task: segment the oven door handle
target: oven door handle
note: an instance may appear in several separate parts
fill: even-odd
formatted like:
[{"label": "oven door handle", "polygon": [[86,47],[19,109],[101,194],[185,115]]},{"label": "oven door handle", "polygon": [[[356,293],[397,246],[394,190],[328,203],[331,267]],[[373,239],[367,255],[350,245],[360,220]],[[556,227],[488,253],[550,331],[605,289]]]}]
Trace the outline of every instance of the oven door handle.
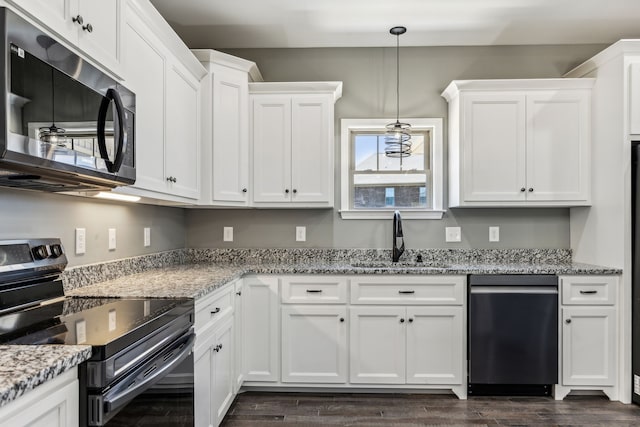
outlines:
[{"label": "oven door handle", "polygon": [[105,415],[117,410],[128,403],[137,396],[152,386],[186,358],[188,357],[192,350],[196,335],[192,333],[179,339],[167,350],[162,352],[155,358],[144,364],[126,377],[104,394],[103,399]]}]

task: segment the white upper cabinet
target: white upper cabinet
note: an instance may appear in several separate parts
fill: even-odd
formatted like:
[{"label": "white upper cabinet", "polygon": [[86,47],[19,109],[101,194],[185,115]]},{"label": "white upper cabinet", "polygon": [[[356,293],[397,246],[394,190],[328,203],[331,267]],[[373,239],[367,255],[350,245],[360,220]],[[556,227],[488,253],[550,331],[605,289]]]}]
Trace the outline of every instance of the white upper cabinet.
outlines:
[{"label": "white upper cabinet", "polygon": [[262,81],[261,75],[253,62],[212,50],[192,50],[208,72],[203,82],[203,104],[202,111],[203,119],[202,194],[201,204],[223,206],[248,206],[250,201],[249,169],[250,165],[249,148],[249,101],[248,86],[250,81]]},{"label": "white upper cabinet", "polygon": [[201,109],[200,80],[205,74],[204,68],[171,30],[156,10],[147,1],[130,1],[127,8],[123,34],[124,39],[123,72],[125,80],[124,84],[136,94],[136,181],[133,186],[116,188],[117,192],[139,195],[152,200],[181,204],[195,204],[200,196],[200,115]]},{"label": "white upper cabinet", "polygon": [[252,196],[254,207],[333,207],[334,151],[334,103],[341,96],[342,82],[315,82],[313,83],[253,83],[249,85],[251,108],[251,132],[250,139],[253,152],[253,175]]},{"label": "white upper cabinet", "polygon": [[629,134],[636,135],[640,135],[640,61],[638,58],[634,58],[633,62],[629,66],[629,109],[628,107],[629,115],[628,119],[629,121]]},{"label": "white upper cabinet", "polygon": [[508,206],[577,206],[590,204],[590,96],[593,79],[540,79],[536,80],[507,80],[453,81],[442,94],[449,103],[449,157],[450,185],[449,203],[451,207]]},{"label": "white upper cabinet", "polygon": [[115,74],[120,76],[121,50],[121,26],[123,21],[125,0],[117,0],[101,1],[95,0],[8,0],[77,47],[89,56],[93,61]]}]

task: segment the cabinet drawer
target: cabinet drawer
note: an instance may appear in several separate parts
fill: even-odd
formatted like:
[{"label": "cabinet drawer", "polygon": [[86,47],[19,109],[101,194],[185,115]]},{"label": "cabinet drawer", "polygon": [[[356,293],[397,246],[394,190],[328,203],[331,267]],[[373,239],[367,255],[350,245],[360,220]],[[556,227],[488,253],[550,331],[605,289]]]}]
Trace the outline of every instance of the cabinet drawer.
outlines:
[{"label": "cabinet drawer", "polygon": [[568,277],[561,277],[562,295],[562,304],[567,305],[615,305],[617,297],[617,276],[570,276]]},{"label": "cabinet drawer", "polygon": [[351,304],[370,304],[437,305],[462,305],[464,300],[464,291],[466,280],[466,276],[440,276],[400,277],[380,276],[378,277],[356,277],[351,279]]},{"label": "cabinet drawer", "polygon": [[226,285],[222,288],[216,291],[210,295],[196,301],[195,314],[195,331],[197,333],[214,322],[232,312],[233,308],[233,295],[235,282]]},{"label": "cabinet drawer", "polygon": [[295,276],[291,277],[282,277],[282,293],[281,299],[282,303],[309,304],[345,304],[347,301],[347,283],[348,281],[346,277],[321,276]]}]

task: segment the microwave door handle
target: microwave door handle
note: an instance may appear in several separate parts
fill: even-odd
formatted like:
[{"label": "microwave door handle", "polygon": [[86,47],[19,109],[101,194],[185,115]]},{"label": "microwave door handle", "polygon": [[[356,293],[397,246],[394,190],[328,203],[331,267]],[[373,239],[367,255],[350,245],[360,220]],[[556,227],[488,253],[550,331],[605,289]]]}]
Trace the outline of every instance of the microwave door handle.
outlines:
[{"label": "microwave door handle", "polygon": [[[179,348],[179,352],[168,360],[164,360],[165,351],[158,357],[140,367],[126,378],[120,381],[118,385],[114,387],[104,395],[103,399],[105,415],[112,412],[125,405],[134,398],[148,389],[189,356],[193,349],[193,345],[195,341],[196,334],[192,333],[185,337],[181,338],[177,344],[173,346],[174,349]],[[131,385],[127,385],[129,382],[128,377],[135,381]]]},{"label": "microwave door handle", "polygon": [[[105,162],[108,171],[112,173],[118,172],[122,164],[127,144],[127,138],[125,120],[126,120],[125,111],[120,97],[118,92],[112,88],[109,88],[102,100],[99,111],[98,120],[98,145],[101,157]],[[117,137],[116,153],[113,162],[109,158],[106,146],[106,117],[109,105],[113,101],[118,120],[118,127],[117,132],[114,132]]]}]

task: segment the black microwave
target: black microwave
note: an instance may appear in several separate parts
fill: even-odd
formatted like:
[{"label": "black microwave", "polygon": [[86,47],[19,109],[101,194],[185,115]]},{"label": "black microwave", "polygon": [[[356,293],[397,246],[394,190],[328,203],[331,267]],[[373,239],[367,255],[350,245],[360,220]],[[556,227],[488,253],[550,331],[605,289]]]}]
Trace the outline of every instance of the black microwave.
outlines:
[{"label": "black microwave", "polygon": [[0,8],[0,24],[4,38],[0,55],[0,69],[4,71],[4,78],[0,79],[0,93],[4,110],[0,116],[0,186],[59,192],[106,189],[135,183],[135,94],[69,50],[50,35],[37,28],[6,8]]}]

